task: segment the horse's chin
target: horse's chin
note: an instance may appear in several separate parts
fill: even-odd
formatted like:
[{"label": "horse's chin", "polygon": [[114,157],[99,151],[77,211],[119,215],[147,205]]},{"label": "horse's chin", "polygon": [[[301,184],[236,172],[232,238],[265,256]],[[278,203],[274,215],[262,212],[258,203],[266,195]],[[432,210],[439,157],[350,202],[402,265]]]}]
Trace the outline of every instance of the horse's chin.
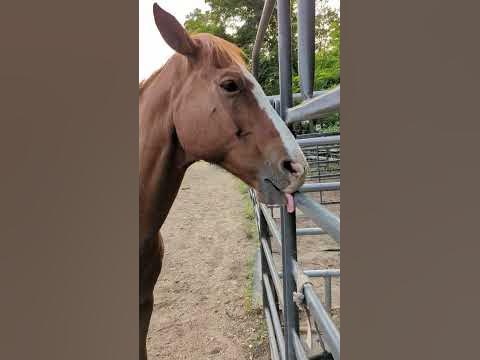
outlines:
[{"label": "horse's chin", "polygon": [[272,186],[267,188],[263,188],[261,191],[257,191],[257,197],[260,202],[269,205],[286,205],[287,201],[286,197],[284,193],[276,189],[276,188]]}]

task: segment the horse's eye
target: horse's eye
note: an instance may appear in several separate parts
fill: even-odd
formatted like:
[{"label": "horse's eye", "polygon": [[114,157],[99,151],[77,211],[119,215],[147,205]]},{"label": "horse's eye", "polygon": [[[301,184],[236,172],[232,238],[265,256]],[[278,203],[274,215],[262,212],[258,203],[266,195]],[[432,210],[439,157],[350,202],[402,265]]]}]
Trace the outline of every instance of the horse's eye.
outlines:
[{"label": "horse's eye", "polygon": [[239,138],[244,138],[250,135],[252,133],[249,131],[244,131],[240,129],[239,128],[236,132],[236,136]]},{"label": "horse's eye", "polygon": [[227,80],[223,82],[219,85],[227,92],[232,93],[238,92],[240,89],[237,83],[233,80]]}]

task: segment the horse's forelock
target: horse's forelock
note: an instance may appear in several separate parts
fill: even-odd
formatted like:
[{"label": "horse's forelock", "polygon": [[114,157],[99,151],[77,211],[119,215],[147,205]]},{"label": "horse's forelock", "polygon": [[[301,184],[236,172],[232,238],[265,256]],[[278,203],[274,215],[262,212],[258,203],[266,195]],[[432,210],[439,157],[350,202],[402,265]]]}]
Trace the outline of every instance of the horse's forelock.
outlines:
[{"label": "horse's forelock", "polygon": [[232,63],[236,63],[242,66],[246,66],[244,52],[236,45],[221,38],[208,33],[192,34],[193,39],[199,42],[201,47],[207,51],[207,59],[215,62],[214,66],[221,67],[227,66]]}]

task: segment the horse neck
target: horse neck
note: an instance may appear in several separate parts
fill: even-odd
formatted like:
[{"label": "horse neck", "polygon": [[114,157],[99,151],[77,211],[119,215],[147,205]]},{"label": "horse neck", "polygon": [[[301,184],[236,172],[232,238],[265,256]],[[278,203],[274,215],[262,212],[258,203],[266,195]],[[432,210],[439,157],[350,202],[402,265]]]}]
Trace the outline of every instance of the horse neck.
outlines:
[{"label": "horse neck", "polygon": [[140,97],[139,116],[139,123],[140,139],[139,143],[140,183],[139,195],[140,231],[140,241],[156,234],[159,230],[166,218],[176,197],[188,165],[183,150],[179,143],[172,120],[172,110],[170,106],[170,100],[171,88],[161,84],[172,84],[173,80],[178,78],[178,73],[170,74],[162,70],[161,72],[148,88],[143,91]]}]

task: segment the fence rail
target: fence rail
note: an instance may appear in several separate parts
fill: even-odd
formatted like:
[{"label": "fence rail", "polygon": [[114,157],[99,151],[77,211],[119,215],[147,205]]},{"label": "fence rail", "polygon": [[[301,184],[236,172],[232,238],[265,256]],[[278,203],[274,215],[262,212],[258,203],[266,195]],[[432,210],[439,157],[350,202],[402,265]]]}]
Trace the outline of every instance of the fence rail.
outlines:
[{"label": "fence rail", "polygon": [[300,121],[319,119],[331,113],[339,110],[340,104],[340,85],[334,89],[311,99],[305,101],[299,105],[287,110],[286,124],[291,124]]},{"label": "fence rail", "polygon": [[[313,192],[340,191],[340,181],[321,181],[325,179],[339,179],[340,167],[340,134],[327,136],[317,134],[296,139],[304,151],[308,160],[317,170],[318,182],[306,184],[294,195],[296,206],[319,227],[313,228],[296,228],[296,213],[288,213],[285,207],[280,207],[280,224],[278,225],[273,215],[274,209],[258,202],[254,190],[249,191],[254,205],[260,241],[262,294],[263,307],[268,333],[272,360],[307,360],[311,350],[301,338],[299,328],[299,306],[308,309],[316,326],[320,330],[322,342],[336,360],[340,360],[340,334],[331,318],[332,300],[332,278],[340,278],[340,269],[302,269],[297,260],[297,236],[328,235],[340,244],[340,219],[325,206],[312,199],[308,194]],[[290,0],[265,0],[252,55],[253,73],[257,78],[260,51],[269,22],[277,4],[280,94],[269,96],[269,100],[285,122],[289,125],[299,121],[318,120],[330,113],[340,111],[340,86],[331,90],[313,91],[314,80],[315,0],[298,0],[298,59],[301,93],[292,95],[291,30],[291,7]],[[324,298],[322,302],[315,292],[310,277],[321,277],[324,282]],[[277,270],[272,252],[271,238],[281,250],[281,271]],[[332,174],[322,175],[320,168],[332,165]],[[301,103],[293,107],[294,101]]]}]

